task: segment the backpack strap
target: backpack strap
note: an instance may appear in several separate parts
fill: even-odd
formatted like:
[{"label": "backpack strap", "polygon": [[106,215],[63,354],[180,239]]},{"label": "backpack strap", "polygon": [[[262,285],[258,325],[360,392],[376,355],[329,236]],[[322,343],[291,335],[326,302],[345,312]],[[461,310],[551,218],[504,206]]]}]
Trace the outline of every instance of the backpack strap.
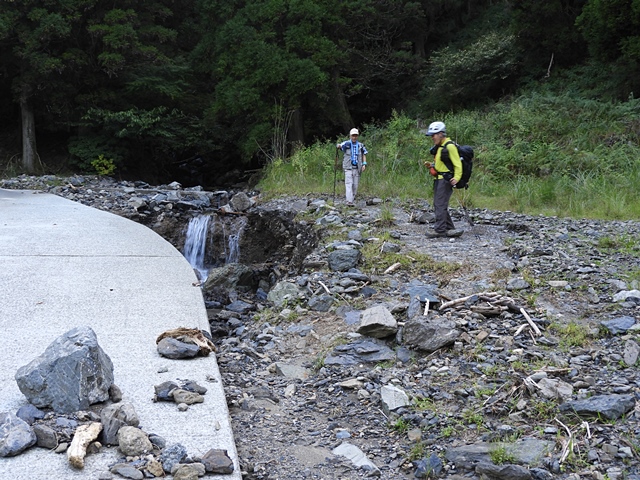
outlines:
[{"label": "backpack strap", "polygon": [[453,165],[449,157],[449,155],[448,151],[446,147],[450,144],[454,144],[456,143],[451,140],[450,140],[440,147],[442,148],[441,155],[441,159],[442,161],[448,169],[449,173],[453,174],[455,170]]}]

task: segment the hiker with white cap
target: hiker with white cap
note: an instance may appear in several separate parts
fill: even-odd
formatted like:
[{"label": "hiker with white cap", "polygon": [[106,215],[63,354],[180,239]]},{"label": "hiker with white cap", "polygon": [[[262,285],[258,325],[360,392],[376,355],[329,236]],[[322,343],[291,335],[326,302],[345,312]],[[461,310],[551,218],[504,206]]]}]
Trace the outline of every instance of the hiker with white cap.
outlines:
[{"label": "hiker with white cap", "polygon": [[347,204],[352,205],[356,196],[361,173],[365,171],[367,163],[366,158],[367,150],[365,146],[358,141],[359,133],[358,129],[354,128],[350,130],[350,139],[336,145],[336,147],[344,152],[343,161],[343,168],[345,176],[345,180],[346,198]]}]

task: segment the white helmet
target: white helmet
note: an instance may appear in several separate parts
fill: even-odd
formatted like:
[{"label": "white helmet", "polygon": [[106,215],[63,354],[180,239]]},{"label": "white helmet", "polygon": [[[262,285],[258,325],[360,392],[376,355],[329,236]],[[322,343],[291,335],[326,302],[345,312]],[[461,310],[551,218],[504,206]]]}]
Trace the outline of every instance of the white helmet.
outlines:
[{"label": "white helmet", "polygon": [[352,135],[359,135],[359,132],[357,128],[352,128],[350,131],[349,135],[351,136]]},{"label": "white helmet", "polygon": [[426,135],[429,136],[442,132],[442,133],[446,133],[446,128],[444,123],[439,121],[438,121],[431,123],[428,128]]}]

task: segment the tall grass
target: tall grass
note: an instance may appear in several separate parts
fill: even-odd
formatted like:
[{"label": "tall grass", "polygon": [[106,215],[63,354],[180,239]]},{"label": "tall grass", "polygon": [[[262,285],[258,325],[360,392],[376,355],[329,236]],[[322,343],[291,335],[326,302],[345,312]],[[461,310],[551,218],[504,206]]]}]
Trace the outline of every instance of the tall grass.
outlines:
[{"label": "tall grass", "polygon": [[[535,214],[540,213],[574,218],[637,219],[640,215],[640,99],[630,99],[623,103],[580,98],[573,95],[532,92],[493,105],[484,109],[434,115],[433,120],[443,120],[447,125],[448,135],[458,142],[474,146],[476,156],[470,189],[464,194],[468,206]],[[431,178],[422,163],[430,157],[431,140],[420,132],[417,121],[402,114],[395,114],[385,125],[365,125],[361,139],[369,151],[367,169],[361,179],[361,195],[406,199],[432,197]],[[297,151],[289,159],[269,165],[260,188],[273,193],[333,193],[335,141],[328,140]],[[343,195],[342,173],[338,168],[336,194]],[[341,166],[341,153],[337,162]]]}]

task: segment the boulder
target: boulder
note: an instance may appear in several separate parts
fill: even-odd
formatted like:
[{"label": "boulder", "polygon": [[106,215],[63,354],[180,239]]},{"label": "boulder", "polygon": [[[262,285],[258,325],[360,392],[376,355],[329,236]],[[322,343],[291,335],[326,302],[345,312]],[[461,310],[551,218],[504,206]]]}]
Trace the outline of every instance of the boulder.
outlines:
[{"label": "boulder", "polygon": [[57,339],[47,347],[44,353],[26,365],[18,369],[15,378],[21,391],[33,405],[39,408],[51,408],[58,413],[69,413],[87,409],[92,404],[103,402],[109,399],[109,389],[113,382],[113,365],[109,357],[98,344],[95,332],[89,326],[72,329]]}]

